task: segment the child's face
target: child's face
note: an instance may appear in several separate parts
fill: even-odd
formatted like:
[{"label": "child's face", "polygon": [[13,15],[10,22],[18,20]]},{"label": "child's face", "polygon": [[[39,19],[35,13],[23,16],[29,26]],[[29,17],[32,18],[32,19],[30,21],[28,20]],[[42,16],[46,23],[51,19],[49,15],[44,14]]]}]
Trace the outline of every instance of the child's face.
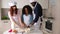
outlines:
[{"label": "child's face", "polygon": [[25,8],[25,13],[28,14],[28,10],[29,9]]}]

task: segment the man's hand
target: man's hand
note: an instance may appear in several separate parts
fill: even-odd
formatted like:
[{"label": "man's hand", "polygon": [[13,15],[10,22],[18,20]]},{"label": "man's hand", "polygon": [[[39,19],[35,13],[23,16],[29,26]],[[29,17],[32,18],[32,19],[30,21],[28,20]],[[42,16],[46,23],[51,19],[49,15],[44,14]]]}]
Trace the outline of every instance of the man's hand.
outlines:
[{"label": "man's hand", "polygon": [[31,25],[34,25],[34,22],[32,22]]},{"label": "man's hand", "polygon": [[35,24],[34,23],[35,22],[30,23],[29,27],[31,27]]}]

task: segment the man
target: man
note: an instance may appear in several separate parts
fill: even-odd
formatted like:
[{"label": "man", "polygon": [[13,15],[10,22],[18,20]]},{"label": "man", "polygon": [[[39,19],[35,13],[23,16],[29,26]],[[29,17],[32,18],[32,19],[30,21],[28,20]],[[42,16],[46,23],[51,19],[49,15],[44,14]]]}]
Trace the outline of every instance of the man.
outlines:
[{"label": "man", "polygon": [[[42,15],[42,8],[40,4],[35,0],[30,0],[31,5],[34,7],[33,11],[34,15],[32,15],[36,17],[34,18],[32,23],[29,25],[32,25],[38,21],[39,17],[43,16]],[[42,18],[40,18],[40,19],[42,23]]]}]

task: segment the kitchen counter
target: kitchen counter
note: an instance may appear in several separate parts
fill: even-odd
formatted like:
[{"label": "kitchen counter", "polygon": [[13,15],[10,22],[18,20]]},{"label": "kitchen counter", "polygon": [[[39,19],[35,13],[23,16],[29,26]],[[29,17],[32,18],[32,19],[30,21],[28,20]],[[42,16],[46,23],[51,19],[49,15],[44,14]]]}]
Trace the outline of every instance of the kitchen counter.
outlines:
[{"label": "kitchen counter", "polygon": [[[42,34],[44,33],[40,30],[35,29],[35,31],[33,28],[32,30],[26,33],[27,32],[24,33],[20,32],[16,33],[17,34]],[[15,33],[11,32],[8,32],[10,29],[6,31],[2,34],[15,34]],[[17,30],[19,30],[18,27]]]}]

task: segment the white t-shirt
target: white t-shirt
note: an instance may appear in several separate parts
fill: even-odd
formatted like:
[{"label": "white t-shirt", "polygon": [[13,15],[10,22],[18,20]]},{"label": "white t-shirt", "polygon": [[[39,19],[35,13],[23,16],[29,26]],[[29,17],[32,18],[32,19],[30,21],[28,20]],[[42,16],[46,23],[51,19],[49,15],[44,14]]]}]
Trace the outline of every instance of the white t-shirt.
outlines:
[{"label": "white t-shirt", "polygon": [[23,14],[23,18],[24,22],[27,26],[31,23],[33,19],[30,18],[32,18],[31,15],[26,15],[28,16],[24,15]]}]

